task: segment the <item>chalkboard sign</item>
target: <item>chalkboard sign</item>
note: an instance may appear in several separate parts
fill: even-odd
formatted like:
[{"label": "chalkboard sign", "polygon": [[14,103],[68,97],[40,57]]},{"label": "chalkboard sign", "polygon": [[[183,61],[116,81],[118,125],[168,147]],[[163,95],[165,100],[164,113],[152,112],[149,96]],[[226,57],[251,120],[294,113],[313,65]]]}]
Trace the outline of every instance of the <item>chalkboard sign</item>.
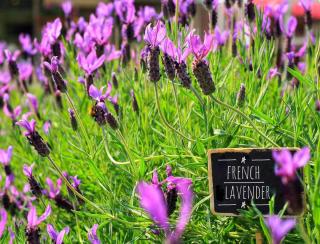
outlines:
[{"label": "chalkboard sign", "polygon": [[[286,215],[300,215],[303,211],[305,198],[301,181],[302,175],[300,170],[299,175],[292,183],[286,185],[282,184],[280,177],[276,176],[274,172],[275,164],[272,155],[272,149],[216,149],[208,151],[209,162],[208,166],[209,172],[209,186],[212,196],[210,201],[211,209],[214,214],[229,216],[238,215],[241,209],[245,210],[250,206],[253,201],[258,209],[264,214],[269,214],[269,202],[273,195],[275,195],[275,212],[279,212],[284,207],[286,202],[288,202]],[[290,149],[292,154],[298,149]]]}]

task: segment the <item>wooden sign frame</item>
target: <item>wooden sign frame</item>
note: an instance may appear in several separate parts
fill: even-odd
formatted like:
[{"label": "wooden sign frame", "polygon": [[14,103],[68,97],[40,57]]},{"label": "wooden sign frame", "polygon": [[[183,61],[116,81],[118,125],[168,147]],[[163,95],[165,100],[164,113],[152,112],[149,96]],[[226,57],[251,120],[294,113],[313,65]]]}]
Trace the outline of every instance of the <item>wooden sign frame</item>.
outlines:
[{"label": "wooden sign frame", "polygon": [[[249,153],[254,150],[259,150],[263,151],[276,150],[286,149],[290,150],[295,151],[299,150],[299,148],[291,147],[289,148],[226,148],[210,149],[207,151],[208,159],[208,173],[209,183],[210,203],[210,207],[211,211],[214,215],[223,216],[239,216],[238,214],[230,213],[217,212],[215,211],[214,192],[214,182],[212,168],[212,157],[211,155],[215,153],[228,153],[232,152],[237,153]],[[302,193],[302,205],[303,205],[301,213],[300,213],[296,215],[289,215],[292,216],[300,216],[304,214],[305,210],[306,202],[306,198],[305,191],[303,188]],[[302,180],[303,178],[303,173],[302,175]]]}]

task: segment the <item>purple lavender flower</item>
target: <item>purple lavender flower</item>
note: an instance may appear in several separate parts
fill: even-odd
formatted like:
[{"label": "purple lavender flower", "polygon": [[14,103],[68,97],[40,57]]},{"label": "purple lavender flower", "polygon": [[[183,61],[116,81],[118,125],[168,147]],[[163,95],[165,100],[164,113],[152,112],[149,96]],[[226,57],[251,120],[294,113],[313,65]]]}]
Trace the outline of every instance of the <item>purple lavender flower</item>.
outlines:
[{"label": "purple lavender flower", "polygon": [[36,121],[32,119],[30,122],[26,119],[19,120],[21,121],[16,122],[16,124],[22,127],[26,130],[24,133],[24,134],[27,138],[29,142],[41,156],[45,157],[49,155],[50,153],[49,147],[48,146],[43,140],[43,139],[35,129]]},{"label": "purple lavender flower", "polygon": [[99,2],[96,8],[96,15],[99,17],[110,17],[112,14],[114,10],[114,5],[113,3],[109,3]]},{"label": "purple lavender flower", "polygon": [[166,30],[164,25],[159,20],[153,28],[151,24],[149,24],[146,28],[144,36],[144,39],[147,44],[149,48],[149,50],[147,60],[147,64],[149,72],[149,77],[150,81],[154,82],[158,82],[160,79],[159,55],[160,53],[159,46],[166,36]]},{"label": "purple lavender flower", "polygon": [[283,185],[284,184],[286,184],[291,181],[295,179],[296,175],[296,171],[297,169],[302,167],[307,164],[307,163],[310,159],[310,149],[307,147],[305,147],[300,150],[294,153],[293,157],[291,153],[288,149],[284,149],[280,151],[274,150],[272,154],[274,159],[276,163],[275,172],[276,175],[281,177]]},{"label": "purple lavender flower", "polygon": [[30,209],[27,216],[27,227],[26,231],[27,239],[29,243],[40,243],[40,230],[38,226],[38,225],[46,219],[51,213],[51,207],[52,206],[48,205],[44,213],[38,219],[36,209],[32,204],[29,209]]},{"label": "purple lavender flower", "polygon": [[212,48],[214,39],[214,36],[206,33],[204,39],[203,44],[200,37],[200,36],[190,33],[190,34],[187,39],[188,45],[195,58],[193,64],[193,72],[202,90],[203,94],[207,95],[211,94],[215,91],[215,87],[210,70],[208,63],[203,59],[208,55],[208,54]]},{"label": "purple lavender flower", "polygon": [[27,93],[27,102],[30,109],[30,111],[34,112],[35,115],[40,119],[39,107],[37,97],[30,93]]},{"label": "purple lavender flower", "polygon": [[160,47],[164,55],[162,61],[164,65],[165,69],[167,75],[170,80],[174,80],[175,76],[175,64],[174,60],[176,51],[176,49],[173,43],[169,38],[165,38],[161,44]]},{"label": "purple lavender flower", "polygon": [[16,62],[20,54],[20,51],[17,50],[13,53],[11,53],[8,49],[4,50],[4,52],[6,57],[7,63],[8,61],[10,74],[13,77],[19,74],[19,72],[18,67]]},{"label": "purple lavender flower", "polygon": [[11,146],[9,146],[7,150],[1,149],[0,150],[0,164],[1,162],[4,166],[8,166],[10,162],[12,157],[12,153],[13,147]]},{"label": "purple lavender flower", "polygon": [[3,110],[4,114],[11,119],[14,124],[16,122],[18,117],[20,116],[21,112],[22,111],[21,106],[17,106],[16,108],[12,109],[8,103],[8,102],[5,101],[4,103]]},{"label": "purple lavender flower", "polygon": [[45,33],[48,37],[48,41],[49,41],[51,45],[55,44],[60,36],[62,28],[62,24],[60,18],[56,18],[53,22],[48,22],[45,28]]},{"label": "purple lavender flower", "polygon": [[277,67],[275,68],[271,68],[269,71],[268,76],[267,74],[267,79],[272,79],[276,76],[279,76],[280,74]]},{"label": "purple lavender flower", "polygon": [[105,60],[105,56],[104,54],[97,58],[96,53],[93,49],[89,54],[90,55],[86,56],[81,52],[78,54],[77,59],[81,68],[85,71],[87,76],[89,76],[93,74],[96,70],[102,66]]},{"label": "purple lavender flower", "polygon": [[174,192],[181,197],[181,204],[180,213],[175,230],[173,231],[170,230],[169,219],[169,215],[173,212],[170,209],[174,203],[172,203],[167,191],[167,200],[161,189],[161,184],[158,179],[157,173],[158,172],[154,171],[152,182],[151,184],[144,182],[140,182],[137,187],[137,191],[139,195],[140,199],[140,204],[143,209],[148,213],[151,218],[160,228],[164,230],[168,243],[177,243],[179,240],[190,218],[191,214],[193,198],[192,183],[190,179],[185,178],[175,177],[171,175],[171,171],[169,168],[168,170],[169,175],[165,181],[163,181],[167,183],[168,191]]},{"label": "purple lavender flower", "polygon": [[73,130],[76,131],[78,127],[77,121],[76,119],[74,110],[69,108],[68,110],[70,118],[71,125]]},{"label": "purple lavender flower", "polygon": [[63,243],[63,239],[65,235],[69,233],[70,228],[68,226],[64,228],[59,232],[55,230],[53,226],[50,224],[48,224],[47,227],[47,231],[50,237],[55,243],[56,244],[61,244]]},{"label": "purple lavender flower", "polygon": [[51,64],[47,63],[49,62],[44,62],[44,66],[49,70],[51,71],[52,77],[52,78],[54,81],[57,89],[62,92],[66,92],[67,90],[66,82],[63,78],[59,71],[59,60],[57,56],[53,56],[51,59]]},{"label": "purple lavender flower", "polygon": [[218,26],[217,26],[214,31],[214,48],[215,50],[220,47],[224,45],[227,41],[229,37],[230,32],[228,30],[222,31],[221,32]]},{"label": "purple lavender flower", "polygon": [[106,87],[101,87],[99,91],[94,85],[91,85],[89,89],[89,93],[90,97],[97,101],[98,102],[103,102],[108,98],[109,98],[111,93],[112,87],[112,85],[109,81],[108,84],[106,92],[104,94],[104,88]]},{"label": "purple lavender flower", "polygon": [[94,224],[92,228],[88,231],[88,240],[89,240],[91,244],[99,244],[101,243],[99,239],[97,234],[98,224]]},{"label": "purple lavender flower", "polygon": [[31,78],[33,70],[33,67],[31,63],[27,62],[20,62],[22,63],[18,63],[19,77],[20,80],[23,81],[27,81]]},{"label": "purple lavender flower", "polygon": [[293,36],[297,26],[297,20],[294,16],[290,16],[289,20],[288,18],[287,26],[284,25],[283,21],[283,17],[280,18],[280,25],[282,32],[286,34],[287,37],[292,38],[292,36]]},{"label": "purple lavender flower", "polygon": [[29,34],[27,34],[21,33],[19,36],[19,41],[25,54],[32,56],[36,54],[37,50],[34,48],[33,43]]},{"label": "purple lavender flower", "polygon": [[[11,77],[10,72],[9,72],[5,70],[1,72],[0,70],[0,83],[7,84],[11,81]],[[2,89],[1,87],[0,95],[1,97],[1,93]]]},{"label": "purple lavender flower", "polygon": [[8,229],[10,237],[9,242],[8,244],[13,244],[14,238],[15,240],[15,235],[11,228],[9,226]]},{"label": "purple lavender flower", "polygon": [[34,196],[39,197],[42,195],[42,189],[40,185],[33,175],[32,172],[34,165],[33,163],[31,166],[24,164],[23,169],[23,173],[27,176],[29,185],[32,193]]},{"label": "purple lavender flower", "polygon": [[69,0],[64,1],[61,5],[61,7],[63,11],[66,18],[69,18],[72,12],[72,7],[73,9],[72,2]]},{"label": "purple lavender flower", "polygon": [[7,221],[7,211],[6,213],[5,209],[1,208],[3,209],[0,209],[0,214],[1,218],[0,223],[0,238],[1,238],[5,229],[5,228]]},{"label": "purple lavender flower", "polygon": [[313,21],[312,19],[311,10],[312,2],[314,1],[310,0],[300,0],[300,5],[304,8],[305,14],[305,23],[309,30],[313,29],[312,28]]},{"label": "purple lavender flower", "polygon": [[49,132],[51,128],[52,125],[50,120],[47,121],[46,120],[43,126],[43,130],[45,134],[49,134]]},{"label": "purple lavender flower", "polygon": [[273,244],[280,244],[283,239],[291,229],[295,227],[296,221],[293,219],[282,220],[276,215],[272,215],[274,216],[270,216],[265,219],[266,224],[271,232],[271,233]]}]

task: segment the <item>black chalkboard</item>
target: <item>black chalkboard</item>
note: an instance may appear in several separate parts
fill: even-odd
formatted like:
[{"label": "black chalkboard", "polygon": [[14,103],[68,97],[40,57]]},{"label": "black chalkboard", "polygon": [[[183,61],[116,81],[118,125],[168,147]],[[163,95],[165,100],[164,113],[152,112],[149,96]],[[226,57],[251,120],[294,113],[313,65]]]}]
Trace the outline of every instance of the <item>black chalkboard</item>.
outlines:
[{"label": "black chalkboard", "polygon": [[[208,167],[209,171],[209,188],[212,195],[210,203],[212,212],[215,214],[230,216],[239,214],[240,209],[247,209],[253,201],[258,209],[264,214],[269,214],[269,202],[272,196],[275,195],[275,212],[281,211],[288,201],[287,215],[298,215],[302,213],[304,208],[304,196],[303,187],[301,182],[302,174],[300,170],[298,175],[292,183],[283,185],[280,178],[274,174],[275,163],[272,156],[272,149],[217,149],[208,151],[209,163]],[[290,149],[291,153],[295,153],[296,149]]]}]

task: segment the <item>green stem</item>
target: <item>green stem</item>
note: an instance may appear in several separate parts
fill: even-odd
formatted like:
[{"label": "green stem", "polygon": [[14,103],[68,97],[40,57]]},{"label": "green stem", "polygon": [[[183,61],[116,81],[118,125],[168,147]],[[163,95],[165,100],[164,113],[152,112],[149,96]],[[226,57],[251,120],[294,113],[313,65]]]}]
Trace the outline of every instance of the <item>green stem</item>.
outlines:
[{"label": "green stem", "polygon": [[85,197],[74,188],[69,181],[63,174],[61,170],[52,159],[49,154],[47,157],[51,163],[52,165],[57,171],[67,186],[74,194],[85,202],[89,204],[101,213],[105,214],[105,213],[101,208],[91,201]]},{"label": "green stem", "polygon": [[119,136],[120,137],[125,148],[127,154],[129,158],[129,160],[132,164],[133,162],[129,148],[128,144],[127,144],[125,139],[120,130],[119,129],[116,131]]},{"label": "green stem", "polygon": [[89,137],[85,128],[83,124],[79,114],[70,96],[68,92],[65,93],[70,106],[71,106],[75,113],[76,118],[80,125],[81,130],[83,134],[84,135],[86,140],[86,144],[90,147],[91,144],[90,143]]},{"label": "green stem", "polygon": [[175,103],[178,115],[179,129],[182,130],[181,123],[182,119],[181,121],[181,115],[180,110],[178,104],[177,92],[176,87],[174,83],[174,81],[171,82],[173,87],[174,93]]},{"label": "green stem", "polygon": [[107,139],[107,136],[105,132],[105,130],[102,126],[102,131],[104,139],[104,143],[105,149],[106,152],[108,157],[112,163],[119,165],[131,164],[130,163],[130,161],[122,162],[116,161],[112,156],[109,150]]},{"label": "green stem", "polygon": [[309,237],[306,232],[303,221],[303,217],[299,217],[298,220],[298,225],[299,231],[304,241],[304,243],[309,244],[311,244],[311,241]]},{"label": "green stem", "polygon": [[212,95],[210,95],[211,99],[215,102],[235,112],[248,121],[248,122],[257,133],[259,134],[274,146],[276,147],[280,147],[279,145],[272,140],[260,130],[256,126],[252,120],[244,113],[240,110],[234,107],[229,105],[229,104],[223,102],[216,98]]},{"label": "green stem", "polygon": [[169,124],[168,122],[165,118],[161,111],[159,102],[159,98],[158,94],[157,85],[158,84],[154,83],[155,94],[156,98],[156,103],[157,109],[159,113],[161,119],[168,128],[169,128],[182,137],[189,141],[190,141],[194,142],[195,140],[188,137],[184,135]]},{"label": "green stem", "polygon": [[202,109],[202,111],[205,123],[207,135],[209,135],[208,120],[207,116],[206,105],[204,101],[201,96],[195,88],[194,88],[191,84],[190,89],[195,95],[199,101],[201,105]]}]

